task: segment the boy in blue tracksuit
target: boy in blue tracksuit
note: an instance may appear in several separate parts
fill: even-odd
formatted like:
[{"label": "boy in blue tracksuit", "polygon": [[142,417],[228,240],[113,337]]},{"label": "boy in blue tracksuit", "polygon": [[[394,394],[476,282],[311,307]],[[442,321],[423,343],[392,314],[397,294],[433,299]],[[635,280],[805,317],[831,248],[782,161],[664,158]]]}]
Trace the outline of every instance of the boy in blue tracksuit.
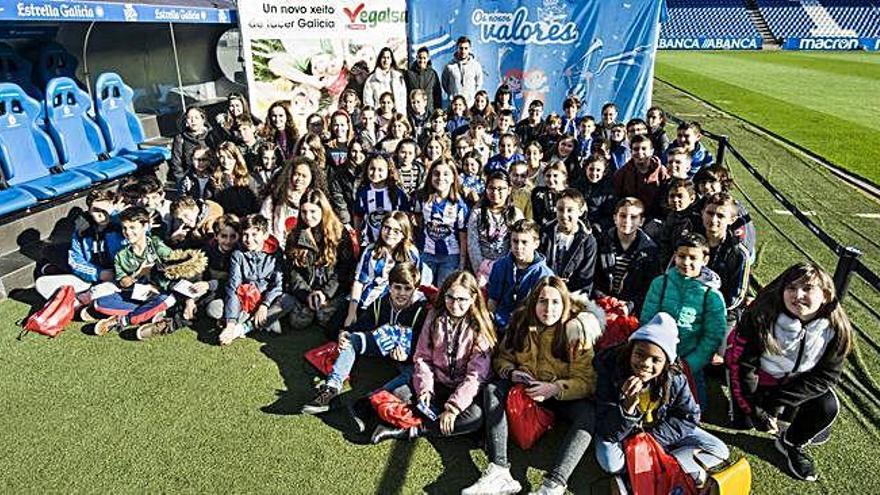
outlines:
[{"label": "boy in blue tracksuit", "polygon": [[[115,209],[115,195],[109,190],[94,190],[89,193],[86,199],[88,217],[84,224],[74,228],[68,255],[68,264],[73,274],[40,276],[36,281],[36,289],[44,298],[49,299],[57,289],[65,285],[73,285],[76,292],[82,293],[94,285],[104,282],[111,282],[115,279],[114,272],[114,259],[116,254],[123,246],[124,240],[118,224],[112,220]],[[78,299],[86,303],[88,298],[85,294]]]},{"label": "boy in blue tracksuit", "polygon": [[704,147],[700,141],[702,136],[700,123],[692,121],[693,122],[684,122],[679,125],[677,129],[677,139],[670,144],[665,153],[662,154],[662,163],[666,165],[668,158],[668,152],[677,147],[683,148],[691,155],[691,168],[688,174],[688,178],[691,179],[702,169],[709,166],[714,162],[714,158],[711,153]]},{"label": "boy in blue tracksuit", "polygon": [[223,310],[224,328],[219,337],[220,345],[227,345],[239,338],[243,337],[254,328],[264,328],[275,333],[281,333],[279,319],[293,309],[295,301],[293,297],[283,293],[283,273],[280,254],[277,241],[269,242],[270,238],[268,220],[258,213],[244,218],[240,224],[242,250],[235,251],[231,256]]},{"label": "boy in blue tracksuit", "polygon": [[540,242],[539,228],[533,220],[520,219],[510,227],[510,252],[497,260],[493,266],[489,276],[488,291],[488,303],[490,312],[494,314],[495,322],[499,335],[503,334],[512,312],[528,295],[536,284],[545,277],[553,274],[552,270],[547,266],[544,256],[537,252]]}]

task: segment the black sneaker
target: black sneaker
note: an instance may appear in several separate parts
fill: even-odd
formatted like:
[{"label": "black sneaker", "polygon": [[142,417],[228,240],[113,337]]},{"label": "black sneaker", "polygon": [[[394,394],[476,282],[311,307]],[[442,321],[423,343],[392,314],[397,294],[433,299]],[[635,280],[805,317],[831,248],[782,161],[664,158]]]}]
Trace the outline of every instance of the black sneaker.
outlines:
[{"label": "black sneaker", "polygon": [[777,437],[775,444],[776,448],[786,456],[788,468],[791,474],[796,478],[807,481],[816,481],[817,477],[814,461],[812,459],[802,447],[795,446],[788,443],[781,437]]},{"label": "black sneaker", "polygon": [[340,393],[337,389],[326,384],[319,387],[317,395],[310,402],[303,406],[302,411],[303,414],[319,414],[328,411],[331,401]]}]

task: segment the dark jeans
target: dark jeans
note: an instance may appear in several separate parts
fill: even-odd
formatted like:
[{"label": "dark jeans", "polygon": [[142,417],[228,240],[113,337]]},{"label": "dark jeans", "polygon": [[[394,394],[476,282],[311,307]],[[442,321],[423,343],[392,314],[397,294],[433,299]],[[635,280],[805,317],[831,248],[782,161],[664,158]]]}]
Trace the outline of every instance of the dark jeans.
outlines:
[{"label": "dark jeans", "polygon": [[[567,484],[568,479],[580,461],[590,444],[594,430],[594,404],[585,398],[568,401],[549,399],[540,405],[551,410],[558,416],[572,423],[563,441],[552,468],[545,477],[562,484]],[[483,394],[483,406],[486,412],[487,454],[491,462],[501,466],[508,466],[507,450],[508,442],[508,429],[506,413],[507,396],[513,384],[508,380],[498,379],[487,386]]]},{"label": "dark jeans", "polygon": [[[476,401],[457,416],[451,436],[463,435],[475,432],[483,425],[483,410]],[[439,383],[435,383],[431,404],[431,409],[439,416],[443,412],[445,403],[454,390]],[[396,388],[392,393],[405,402],[413,404],[418,400],[415,396],[411,383],[407,383]],[[422,433],[432,436],[442,436],[439,427],[439,421],[433,421],[423,418]]]}]

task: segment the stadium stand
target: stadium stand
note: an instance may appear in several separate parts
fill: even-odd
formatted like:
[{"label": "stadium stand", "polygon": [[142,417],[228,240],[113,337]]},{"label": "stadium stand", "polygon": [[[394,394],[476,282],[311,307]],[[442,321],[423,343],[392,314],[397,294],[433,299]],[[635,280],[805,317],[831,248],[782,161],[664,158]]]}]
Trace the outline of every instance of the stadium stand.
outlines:
[{"label": "stadium stand", "polygon": [[774,35],[779,38],[804,37],[880,37],[880,4],[874,1],[840,0],[758,0],[759,7]]},{"label": "stadium stand", "polygon": [[30,96],[36,99],[42,99],[42,91],[32,81],[32,63],[19,55],[12,47],[5,43],[0,43],[0,80],[13,83],[19,86]]},{"label": "stadium stand", "polygon": [[668,18],[662,29],[662,37],[667,38],[719,37],[757,37],[761,35],[751,21],[743,1],[739,0],[667,0]]}]

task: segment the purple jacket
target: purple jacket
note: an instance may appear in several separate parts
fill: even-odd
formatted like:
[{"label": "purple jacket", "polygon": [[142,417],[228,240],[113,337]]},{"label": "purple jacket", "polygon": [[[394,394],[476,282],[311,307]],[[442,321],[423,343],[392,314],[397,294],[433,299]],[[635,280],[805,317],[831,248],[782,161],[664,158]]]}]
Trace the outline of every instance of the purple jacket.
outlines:
[{"label": "purple jacket", "polygon": [[449,338],[455,331],[445,315],[438,317],[436,311],[432,310],[427,317],[417,343],[414,358],[414,369],[413,384],[417,397],[426,391],[434,395],[435,381],[454,390],[447,402],[460,411],[467,409],[473,402],[480,390],[481,385],[487,382],[491,374],[491,346],[482,339],[478,339],[475,326],[469,322],[463,324],[456,342],[450,342]]}]

